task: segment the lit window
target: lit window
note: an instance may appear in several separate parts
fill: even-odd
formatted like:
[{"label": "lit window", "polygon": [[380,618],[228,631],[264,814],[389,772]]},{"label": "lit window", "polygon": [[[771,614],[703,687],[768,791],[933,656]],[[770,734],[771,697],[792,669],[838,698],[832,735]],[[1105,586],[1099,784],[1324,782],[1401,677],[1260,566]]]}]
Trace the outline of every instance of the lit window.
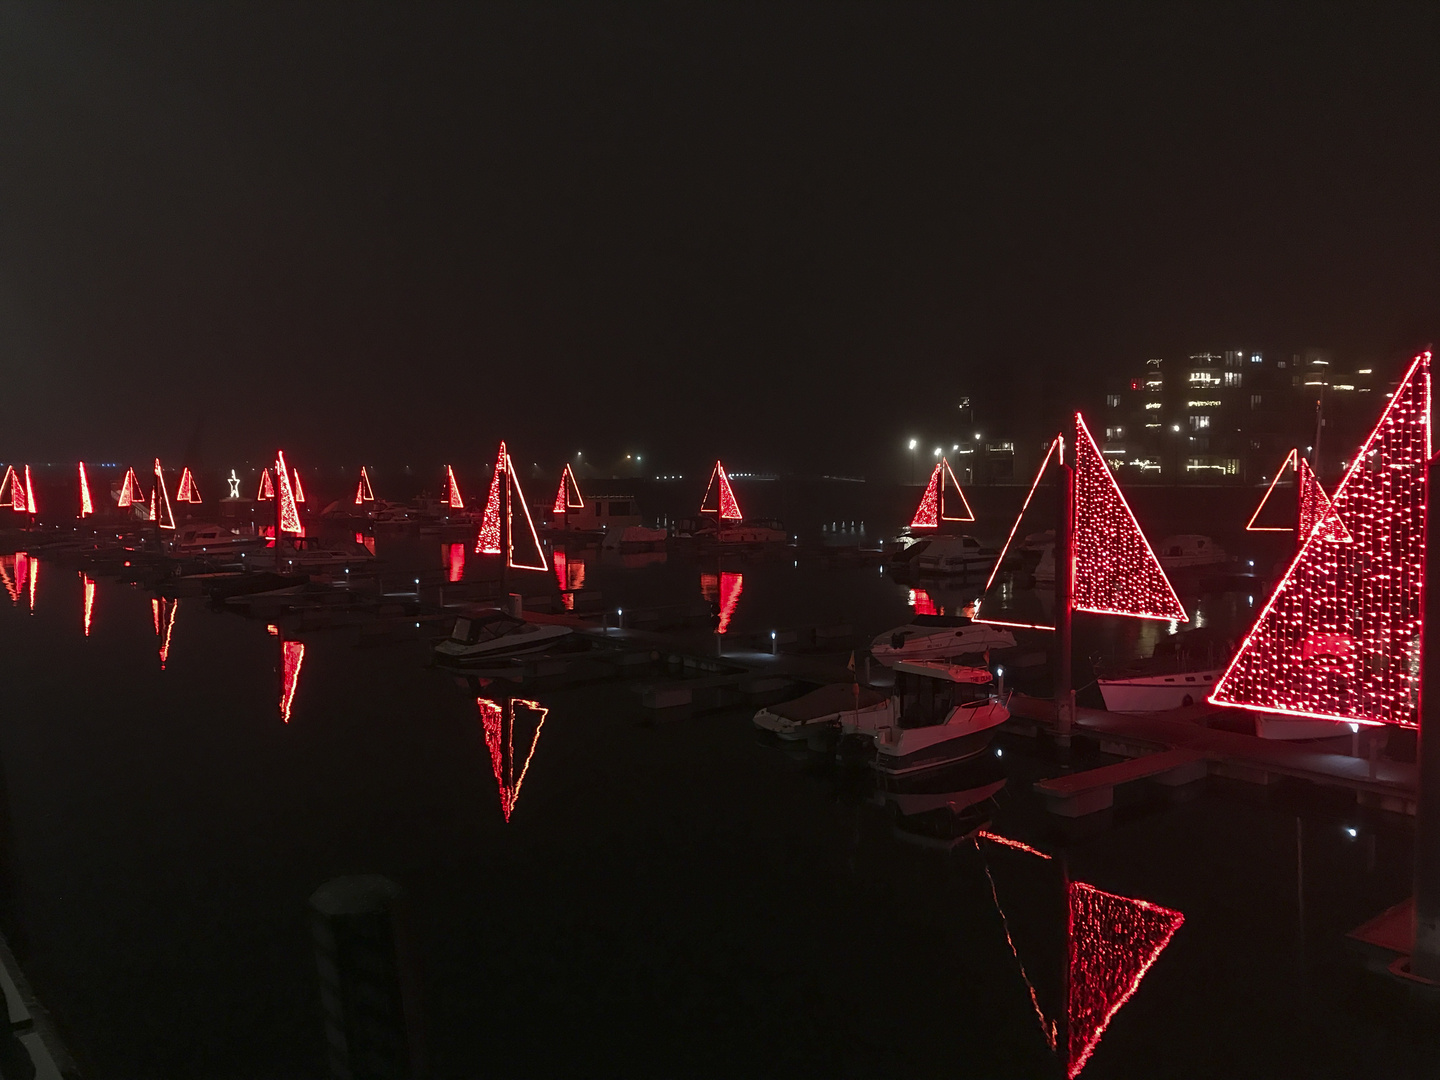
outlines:
[{"label": "lit window", "polygon": [[1191,430],[1195,431],[1209,428],[1211,419],[1210,415],[1191,415],[1189,419]]},{"label": "lit window", "polygon": [[1118,408],[1120,404],[1120,394],[1108,394],[1106,398],[1106,403],[1108,408]]},{"label": "lit window", "polygon": [[1250,394],[1250,406],[1252,410],[1256,409],[1260,406],[1262,399],[1262,395],[1258,394]]},{"label": "lit window", "polygon": [[1233,387],[1237,387],[1241,385],[1242,379],[1241,373],[1237,372],[1226,372],[1223,376],[1223,385]]},{"label": "lit window", "polygon": [[1123,426],[1110,426],[1106,428],[1106,439],[1116,439],[1123,438],[1124,434],[1124,430]]}]

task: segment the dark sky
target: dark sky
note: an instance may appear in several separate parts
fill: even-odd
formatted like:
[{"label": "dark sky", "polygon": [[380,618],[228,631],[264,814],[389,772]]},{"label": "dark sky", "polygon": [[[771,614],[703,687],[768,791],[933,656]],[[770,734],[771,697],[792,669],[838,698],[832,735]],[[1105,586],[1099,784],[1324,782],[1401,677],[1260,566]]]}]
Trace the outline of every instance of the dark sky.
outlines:
[{"label": "dark sky", "polygon": [[1435,337],[1437,322],[1437,11],[1366,5],[797,5],[518,5],[125,4],[0,6],[0,459],[179,457],[197,434],[202,457],[263,456],[279,444],[307,463],[485,461],[502,435],[539,460],[642,452],[663,471],[722,454],[732,466],[863,470],[894,459],[905,436],[954,431],[955,400],[970,393],[997,428],[1046,392],[1050,403],[1093,397],[1106,373],[1196,348],[1325,346],[1388,360]]}]

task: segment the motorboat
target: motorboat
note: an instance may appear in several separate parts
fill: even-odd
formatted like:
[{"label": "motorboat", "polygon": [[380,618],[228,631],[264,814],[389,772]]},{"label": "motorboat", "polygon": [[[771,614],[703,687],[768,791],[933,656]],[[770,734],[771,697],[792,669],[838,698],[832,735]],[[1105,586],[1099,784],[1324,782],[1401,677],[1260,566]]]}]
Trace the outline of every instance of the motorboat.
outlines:
[{"label": "motorboat", "polygon": [[1224,665],[1232,650],[1231,645],[1206,629],[1195,629],[1170,635],[1157,641],[1151,656],[1118,665],[1096,665],[1097,683],[1107,710],[1117,712],[1157,712],[1194,705],[1206,699],[1223,673]]},{"label": "motorboat", "polygon": [[916,614],[909,623],[878,635],[871,643],[870,651],[877,660],[891,668],[901,661],[940,659],[981,654],[993,649],[1013,648],[1016,642],[1012,632],[984,623],[976,623],[963,615],[932,615]]},{"label": "motorboat", "polygon": [[926,575],[955,575],[980,574],[988,571],[1000,554],[995,549],[984,546],[973,536],[966,535],[936,536],[912,563],[919,574]]},{"label": "motorboat", "polygon": [[1180,534],[1166,537],[1155,547],[1156,555],[1163,569],[1167,571],[1184,570],[1227,564],[1231,560],[1223,548],[1215,544],[1210,537],[1198,534]]},{"label": "motorboat", "polygon": [[[279,552],[278,567],[285,570],[314,570],[337,569],[371,561],[376,557],[363,544],[351,544],[346,548],[324,547],[317,537],[295,537],[285,536]],[[273,547],[241,551],[241,561],[247,565],[263,566],[276,564],[276,553]]]},{"label": "motorboat", "polygon": [[935,539],[933,536],[918,537],[902,533],[892,544],[886,558],[887,563],[896,569],[912,567],[916,559],[928,549]]},{"label": "motorboat", "polygon": [[668,537],[668,530],[661,528],[653,528],[640,525],[629,525],[605,530],[602,546],[603,550],[629,553],[653,551],[663,548]]},{"label": "motorboat", "polygon": [[185,523],[178,528],[170,542],[172,552],[179,555],[229,554],[244,550],[249,551],[266,545],[266,538],[255,534],[243,535],[223,526],[211,523]]},{"label": "motorboat", "polygon": [[890,723],[893,713],[893,699],[888,693],[851,683],[837,683],[824,686],[791,701],[770,705],[760,709],[752,719],[756,727],[771,732],[782,740],[793,741],[805,739],[813,732],[833,726],[847,726],[852,730],[870,730]]},{"label": "motorboat", "polygon": [[1008,771],[1002,759],[992,754],[983,754],[952,768],[932,770],[919,777],[898,779],[877,785],[872,797],[875,804],[889,811],[894,828],[901,839],[924,841],[949,841],[972,836],[989,823],[998,797],[1008,782]]},{"label": "motorboat", "polygon": [[912,775],[968,760],[986,751],[998,729],[1011,715],[1000,695],[989,689],[995,678],[987,667],[948,664],[940,661],[897,662],[893,696],[895,715],[892,724],[876,727],[873,733],[848,730],[842,720],[842,733],[874,744],[870,766],[883,776],[896,777]]},{"label": "motorboat", "polygon": [[573,632],[570,627],[557,624],[530,622],[495,607],[457,618],[449,637],[435,646],[436,660],[452,663],[466,663],[499,659],[542,651],[571,636]]},{"label": "motorboat", "polygon": [[723,545],[748,545],[783,544],[789,540],[789,534],[779,523],[771,521],[756,521],[723,525],[708,537]]}]

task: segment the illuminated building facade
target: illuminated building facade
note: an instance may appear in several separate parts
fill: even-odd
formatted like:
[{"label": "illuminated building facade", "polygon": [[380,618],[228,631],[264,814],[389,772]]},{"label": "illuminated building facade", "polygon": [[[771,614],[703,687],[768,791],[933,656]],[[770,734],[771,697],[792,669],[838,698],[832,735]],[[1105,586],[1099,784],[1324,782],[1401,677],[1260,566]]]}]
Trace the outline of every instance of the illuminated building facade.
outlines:
[{"label": "illuminated building facade", "polygon": [[[1364,437],[1384,395],[1404,371],[1403,364],[1340,360],[1329,350],[1312,349],[1286,355],[1256,349],[1236,348],[1147,360],[1128,376],[1108,384],[1104,404],[1102,452],[1113,469],[1128,482],[1145,481],[1173,484],[1262,484],[1273,478],[1275,464],[1294,446],[1313,459],[1318,435],[1319,447],[1316,469],[1323,483],[1333,483],[1344,469],[1345,458]],[[1323,427],[1317,427],[1317,404],[1323,403]]]}]

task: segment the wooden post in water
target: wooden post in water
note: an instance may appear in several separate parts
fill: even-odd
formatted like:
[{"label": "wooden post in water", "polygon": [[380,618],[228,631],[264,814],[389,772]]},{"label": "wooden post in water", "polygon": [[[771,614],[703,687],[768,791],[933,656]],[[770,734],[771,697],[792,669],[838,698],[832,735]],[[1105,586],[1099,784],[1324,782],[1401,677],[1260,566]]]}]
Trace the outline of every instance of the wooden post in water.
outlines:
[{"label": "wooden post in water", "polygon": [[[1064,442],[1062,442],[1059,478],[1059,508],[1055,546],[1056,669],[1055,674],[1056,732],[1058,744],[1063,748],[1069,748],[1075,715],[1075,696],[1073,687],[1072,654],[1073,579],[1074,474],[1072,464],[1064,459]],[[1064,438],[1074,450],[1073,426]]]},{"label": "wooden post in water", "polygon": [[416,1080],[426,1072],[416,972],[410,948],[401,889],[381,876],[366,875],[333,879],[310,896],[310,924],[319,973],[329,1075],[337,1080]]},{"label": "wooden post in water", "polygon": [[[1416,817],[1414,883],[1415,930],[1411,964],[1412,974],[1440,983],[1440,588],[1426,587],[1423,603],[1423,612],[1420,729],[1418,735],[1418,783]],[[1426,558],[1440,550],[1440,514],[1427,513],[1425,522]],[[1440,456],[1427,464],[1427,506],[1429,494],[1440,490]]]}]

